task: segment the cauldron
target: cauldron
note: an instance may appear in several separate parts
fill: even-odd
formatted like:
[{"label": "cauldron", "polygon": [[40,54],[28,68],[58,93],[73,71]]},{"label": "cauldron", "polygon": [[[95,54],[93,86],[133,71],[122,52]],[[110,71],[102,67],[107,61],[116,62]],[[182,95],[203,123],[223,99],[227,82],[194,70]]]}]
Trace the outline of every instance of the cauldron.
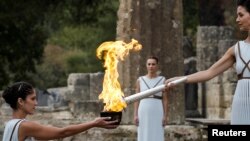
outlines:
[{"label": "cauldron", "polygon": [[100,115],[102,117],[110,117],[112,118],[107,120],[107,121],[111,121],[118,120],[118,122],[115,122],[114,125],[119,125],[121,121],[122,116],[122,112],[116,112],[108,111],[110,112],[106,111],[105,112],[101,112]]}]

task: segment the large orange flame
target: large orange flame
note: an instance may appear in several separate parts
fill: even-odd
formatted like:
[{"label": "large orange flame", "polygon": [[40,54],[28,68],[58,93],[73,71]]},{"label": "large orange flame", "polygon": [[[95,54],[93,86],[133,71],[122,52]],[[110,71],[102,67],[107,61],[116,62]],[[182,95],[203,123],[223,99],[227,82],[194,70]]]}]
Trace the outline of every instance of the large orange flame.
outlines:
[{"label": "large orange flame", "polygon": [[139,44],[137,40],[132,39],[131,43],[126,43],[122,41],[106,42],[102,43],[97,49],[96,54],[99,59],[103,59],[104,60],[104,64],[105,72],[103,84],[103,90],[99,96],[99,99],[103,100],[103,104],[105,102],[104,111],[113,111],[118,112],[123,110],[127,105],[123,99],[124,95],[124,93],[122,92],[120,84],[118,80],[119,75],[117,69],[117,67],[119,60],[124,60],[124,56],[125,57],[129,54],[129,50],[133,50],[137,51],[141,49],[142,48],[141,44]]}]

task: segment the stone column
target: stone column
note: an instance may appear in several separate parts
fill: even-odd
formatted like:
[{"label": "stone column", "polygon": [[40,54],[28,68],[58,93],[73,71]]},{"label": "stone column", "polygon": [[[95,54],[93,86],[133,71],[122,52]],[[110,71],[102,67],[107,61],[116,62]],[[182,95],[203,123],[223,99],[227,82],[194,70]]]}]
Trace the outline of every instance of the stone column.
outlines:
[{"label": "stone column", "polygon": [[[183,61],[182,38],[182,32],[183,28],[182,21],[182,0],[120,0],[120,6],[118,11],[117,34],[117,40],[121,40],[130,41],[131,37],[139,41],[143,47],[140,52],[131,52],[129,56],[125,60],[119,64],[120,81],[124,91],[127,96],[135,93],[135,83],[138,77],[146,74],[146,68],[145,63],[148,56],[153,55],[159,57],[161,74],[167,78],[179,75],[183,75],[184,69]],[[184,120],[184,101],[183,86],[179,86],[173,93],[169,94],[169,109],[168,118],[170,124],[181,124]],[[128,107],[123,120],[133,121],[133,104]]]},{"label": "stone column", "polygon": [[[226,41],[233,38],[233,28],[229,27],[217,26],[198,26],[197,41],[197,70],[199,71],[207,69],[219,59],[225,53],[227,49],[233,45],[232,41]],[[228,107],[224,107],[225,105],[224,100],[229,98],[227,93],[224,89],[224,80],[223,79],[227,77],[226,71],[223,75],[220,75],[204,83],[199,83],[198,94],[199,99],[198,104],[199,110],[204,117],[211,119],[224,118],[225,111],[228,111]],[[229,87],[226,84],[225,87]],[[226,100],[227,102],[231,100]]]}]

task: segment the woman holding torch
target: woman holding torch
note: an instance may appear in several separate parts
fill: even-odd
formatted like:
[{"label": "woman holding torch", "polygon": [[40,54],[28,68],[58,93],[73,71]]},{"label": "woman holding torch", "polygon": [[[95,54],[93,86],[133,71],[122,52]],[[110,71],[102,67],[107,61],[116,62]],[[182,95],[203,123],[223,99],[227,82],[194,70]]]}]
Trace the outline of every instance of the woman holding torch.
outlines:
[{"label": "woman holding torch", "polygon": [[17,82],[5,89],[2,95],[4,99],[11,107],[13,109],[12,118],[6,123],[3,136],[3,141],[31,141],[35,139],[42,140],[47,140],[58,139],[74,135],[85,131],[89,129],[94,127],[98,127],[110,129],[116,128],[119,125],[111,125],[118,121],[106,121],[110,117],[101,118],[99,117],[92,121],[84,123],[66,126],[61,128],[57,127],[49,126],[42,125],[36,122],[26,120],[26,116],[33,114],[37,105],[37,99],[35,90],[32,85],[26,82]]},{"label": "woman holding torch", "polygon": [[[165,93],[163,92],[158,92],[158,93],[143,99],[138,102],[135,102],[134,107],[134,121],[137,126],[138,126],[137,131],[137,141],[164,141],[164,127],[167,123],[166,119],[167,109],[167,95],[162,93]],[[157,72],[158,70],[158,58],[153,56],[152,56],[147,59],[146,65],[147,69],[147,74],[138,78],[136,84],[136,92],[138,93],[146,90],[151,89],[157,86],[164,84],[166,78],[162,76],[158,76]]]},{"label": "woman holding torch", "polygon": [[236,70],[238,77],[237,85],[233,99],[232,105],[231,116],[231,124],[235,125],[236,124],[246,124],[250,125],[250,33],[250,0],[237,0],[237,16],[236,21],[239,26],[240,30],[244,31],[248,31],[248,35],[246,39],[238,42],[227,50],[223,57],[220,59],[208,69],[203,71],[198,72],[184,77],[176,77],[166,80],[166,90],[170,89],[170,88],[175,86],[175,84],[171,82],[180,78],[185,78],[185,83],[194,83],[201,82],[209,80],[222,73],[231,67],[235,64]]}]

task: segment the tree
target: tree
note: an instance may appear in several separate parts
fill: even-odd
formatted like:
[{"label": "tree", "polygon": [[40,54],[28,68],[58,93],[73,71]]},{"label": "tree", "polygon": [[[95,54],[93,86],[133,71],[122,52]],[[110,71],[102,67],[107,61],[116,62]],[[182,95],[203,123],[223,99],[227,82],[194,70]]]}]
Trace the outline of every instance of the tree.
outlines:
[{"label": "tree", "polygon": [[[63,53],[56,51],[52,54],[52,57],[48,57],[45,53],[42,64],[37,65],[38,70],[35,74],[31,75],[38,80],[33,81],[41,88],[60,86],[66,86],[67,78],[70,73],[87,73],[94,72],[103,71],[102,62],[96,58],[96,49],[102,42],[106,41],[115,40],[116,36],[116,29],[117,11],[119,2],[116,0],[94,0],[90,1],[78,0],[72,1],[66,0],[55,8],[51,8],[51,11],[47,14],[46,23],[46,27],[50,32],[50,36],[47,41],[47,47],[52,48],[58,45],[65,52]],[[56,65],[51,63],[55,61],[55,56],[60,59],[61,63]],[[50,83],[43,83],[48,81]]]},{"label": "tree", "polygon": [[0,86],[7,85],[9,82],[14,81],[26,80],[29,79],[26,74],[29,72],[35,72],[35,63],[41,59],[44,42],[46,38],[46,33],[42,26],[42,24],[44,17],[44,8],[48,3],[43,1],[23,0],[18,1],[10,0],[0,0],[0,7],[1,10],[0,15],[0,51],[0,64],[2,64],[2,67],[0,67],[0,75],[1,77],[0,82]]},{"label": "tree", "polygon": [[[76,59],[82,59],[89,60],[86,65],[90,69],[96,70],[96,61],[98,61],[95,56],[95,48],[102,42],[108,40],[115,40],[116,18],[116,13],[118,6],[118,0],[46,0],[42,1],[26,0],[15,1],[13,0],[0,0],[0,6],[1,10],[0,15],[0,62],[2,65],[0,68],[0,87],[4,86],[11,82],[25,80],[25,81],[36,82],[33,80],[41,77],[36,77],[33,75],[41,75],[35,70],[40,68],[39,65],[46,66],[43,61],[43,55],[44,47],[48,44],[58,45],[67,51],[71,51],[73,49],[79,49],[84,52],[84,58],[78,57],[69,57],[69,61],[65,60],[70,64],[77,64],[73,61],[80,62]],[[63,80],[53,84],[62,84],[67,77],[67,73],[60,73]],[[70,33],[72,35],[81,35],[75,38],[70,38],[66,36],[64,36]],[[82,70],[74,70],[66,68],[65,72],[69,70],[73,72],[78,72]],[[77,66],[72,68],[79,69]],[[83,31],[83,34],[82,34],[78,31]],[[50,69],[58,69],[54,67]],[[54,76],[46,76],[51,78]],[[50,72],[55,72],[51,70]]]}]

